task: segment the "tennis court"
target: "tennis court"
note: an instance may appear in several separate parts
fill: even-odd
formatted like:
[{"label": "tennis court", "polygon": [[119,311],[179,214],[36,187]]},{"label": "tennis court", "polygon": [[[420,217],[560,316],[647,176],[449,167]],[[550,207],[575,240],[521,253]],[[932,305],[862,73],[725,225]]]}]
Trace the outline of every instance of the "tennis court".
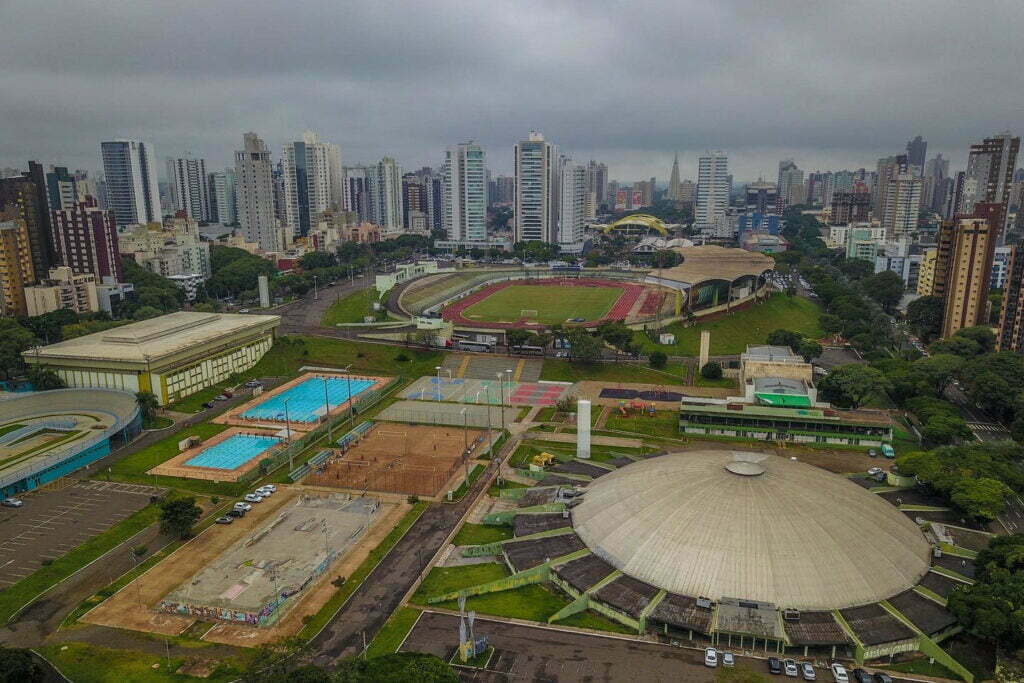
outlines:
[{"label": "tennis court", "polygon": [[257,420],[262,419],[287,420],[303,423],[311,423],[319,421],[324,415],[375,385],[375,380],[358,378],[323,376],[321,377],[309,377],[282,392],[273,395],[242,413],[241,418]]},{"label": "tennis court", "polygon": [[234,434],[227,439],[203,451],[183,463],[187,466],[234,470],[280,442],[280,438],[267,435],[245,434]]},{"label": "tennis court", "polygon": [[455,378],[431,376],[420,378],[401,393],[401,397],[409,400],[454,402],[475,404],[547,406],[554,405],[564,396],[570,385],[562,383],[512,382],[507,381]]}]

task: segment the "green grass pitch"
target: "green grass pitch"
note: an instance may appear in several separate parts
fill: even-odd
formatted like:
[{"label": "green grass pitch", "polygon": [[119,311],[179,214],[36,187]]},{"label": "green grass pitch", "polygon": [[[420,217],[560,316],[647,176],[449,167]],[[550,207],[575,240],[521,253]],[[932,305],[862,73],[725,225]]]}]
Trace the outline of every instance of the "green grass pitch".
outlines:
[{"label": "green grass pitch", "polygon": [[581,287],[554,285],[513,285],[498,291],[462,312],[467,319],[491,322],[514,322],[520,319],[522,309],[537,310],[537,321],[544,324],[563,323],[570,318],[582,318],[588,321],[597,320],[606,314],[625,290],[615,287]]}]

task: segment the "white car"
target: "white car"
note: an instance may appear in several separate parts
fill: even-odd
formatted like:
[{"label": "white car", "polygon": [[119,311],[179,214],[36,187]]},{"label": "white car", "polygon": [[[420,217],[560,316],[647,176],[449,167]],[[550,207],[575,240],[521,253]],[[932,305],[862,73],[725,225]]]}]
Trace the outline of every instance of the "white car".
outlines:
[{"label": "white car", "polygon": [[275,484],[266,484],[262,486],[261,485],[260,489],[267,490],[272,492],[276,492],[277,488]]},{"label": "white car", "polygon": [[722,655],[722,667],[733,667],[735,664],[735,659],[733,653],[729,652],[723,652]]},{"label": "white car", "polygon": [[23,501],[16,498],[11,497],[3,500],[2,505],[6,507],[13,507],[15,508],[23,506]]},{"label": "white car", "polygon": [[263,497],[257,494],[254,493],[244,496],[244,501],[251,503],[259,503],[263,501]]},{"label": "white car", "polygon": [[878,467],[872,467],[867,470],[868,475],[876,475],[882,473],[882,469]]},{"label": "white car", "polygon": [[830,668],[835,683],[849,683],[849,677],[844,666],[839,663],[833,663]]},{"label": "white car", "polygon": [[785,675],[789,677],[797,677],[799,674],[797,665],[795,661],[791,659],[785,659],[783,662],[783,666]]},{"label": "white car", "polygon": [[270,497],[274,492],[274,491],[268,489],[260,488],[255,491],[255,494],[260,496],[264,498]]},{"label": "white car", "polygon": [[244,502],[236,502],[233,507],[237,510],[248,511],[252,510],[252,505],[248,503]]},{"label": "white car", "polygon": [[816,674],[814,668],[812,664],[808,662],[803,662],[799,664],[802,676],[805,681],[816,681]]},{"label": "white car", "polygon": [[718,665],[718,654],[716,648],[706,648],[704,655],[704,663],[706,667],[716,668]]}]

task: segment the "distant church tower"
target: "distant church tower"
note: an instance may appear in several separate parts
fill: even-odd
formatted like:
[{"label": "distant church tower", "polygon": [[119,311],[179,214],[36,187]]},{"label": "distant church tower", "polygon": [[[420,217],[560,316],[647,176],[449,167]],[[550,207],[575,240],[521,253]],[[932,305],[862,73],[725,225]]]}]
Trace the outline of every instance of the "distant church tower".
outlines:
[{"label": "distant church tower", "polygon": [[668,190],[668,198],[674,202],[679,202],[682,200],[680,183],[678,153],[676,153],[671,172]]}]

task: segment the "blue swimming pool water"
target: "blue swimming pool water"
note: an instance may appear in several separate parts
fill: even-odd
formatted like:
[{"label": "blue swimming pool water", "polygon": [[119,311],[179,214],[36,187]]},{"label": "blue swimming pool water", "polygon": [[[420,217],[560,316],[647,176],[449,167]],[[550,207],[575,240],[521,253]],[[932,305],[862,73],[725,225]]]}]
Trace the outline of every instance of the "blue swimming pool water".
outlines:
[{"label": "blue swimming pool water", "polygon": [[[288,417],[292,422],[310,423],[315,422],[322,417],[325,411],[324,380],[318,377],[308,379],[281,393],[271,397],[241,414],[241,417],[251,419],[270,419],[285,420],[285,401],[288,400]],[[373,386],[374,381],[362,379],[327,378],[327,401],[332,410],[349,399],[349,383],[351,386],[351,396],[356,396]]]},{"label": "blue swimming pool water", "polygon": [[183,463],[192,466],[231,470],[235,469],[264,452],[282,440],[278,437],[236,434],[201,452]]}]

